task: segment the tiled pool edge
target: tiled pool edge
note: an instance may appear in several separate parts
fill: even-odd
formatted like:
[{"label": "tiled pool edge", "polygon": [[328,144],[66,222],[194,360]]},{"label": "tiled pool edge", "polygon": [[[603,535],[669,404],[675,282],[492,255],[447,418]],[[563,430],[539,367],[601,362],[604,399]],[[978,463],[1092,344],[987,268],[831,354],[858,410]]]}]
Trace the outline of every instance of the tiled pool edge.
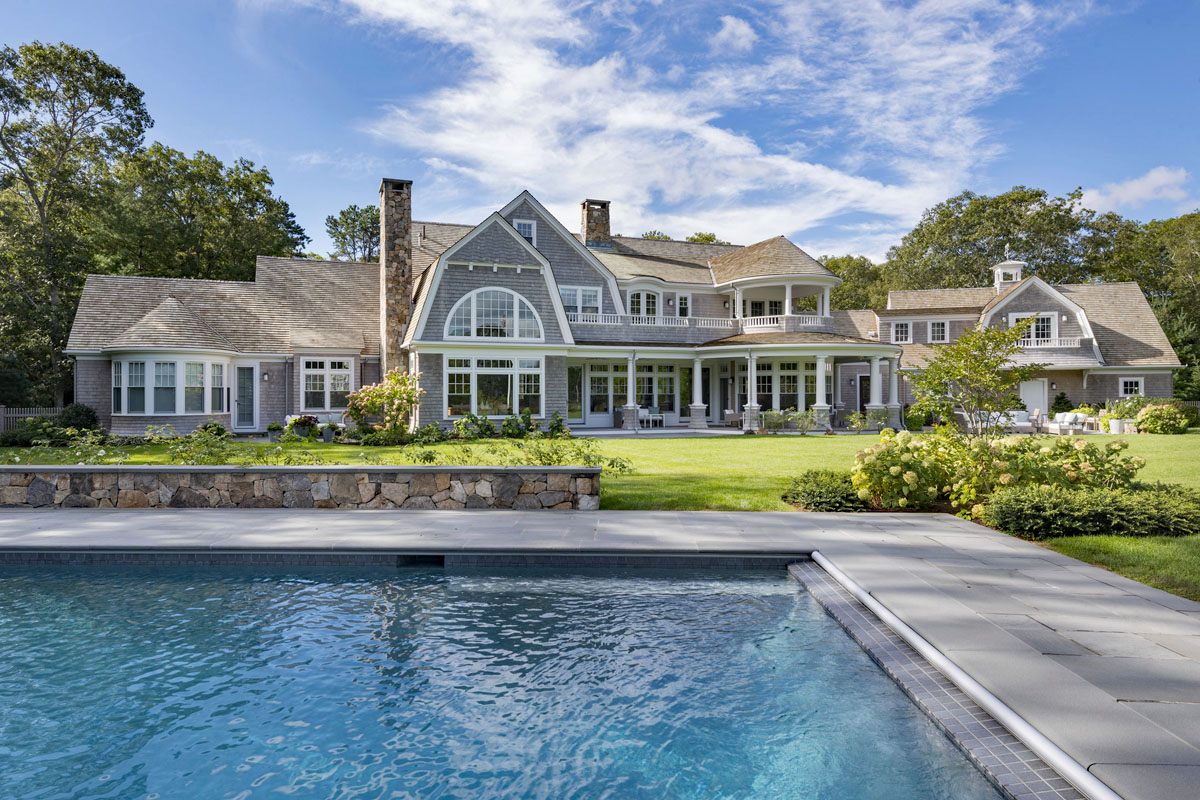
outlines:
[{"label": "tiled pool edge", "polygon": [[988,779],[1006,795],[1017,800],[1080,800],[1085,797],[928,662],[817,564],[809,559],[789,564],[789,572],[868,655],[898,686],[947,736]]}]

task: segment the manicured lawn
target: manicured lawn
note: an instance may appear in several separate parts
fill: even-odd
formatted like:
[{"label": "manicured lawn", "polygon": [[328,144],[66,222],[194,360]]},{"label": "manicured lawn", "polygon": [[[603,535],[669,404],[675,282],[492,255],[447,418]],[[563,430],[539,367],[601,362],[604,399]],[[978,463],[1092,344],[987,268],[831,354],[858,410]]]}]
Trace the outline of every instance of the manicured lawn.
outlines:
[{"label": "manicured lawn", "polygon": [[1174,537],[1143,537],[1089,536],[1085,537],[1066,537],[1047,540],[1044,544],[1065,555],[1106,568],[1130,578],[1180,596],[1200,601],[1200,536]]}]

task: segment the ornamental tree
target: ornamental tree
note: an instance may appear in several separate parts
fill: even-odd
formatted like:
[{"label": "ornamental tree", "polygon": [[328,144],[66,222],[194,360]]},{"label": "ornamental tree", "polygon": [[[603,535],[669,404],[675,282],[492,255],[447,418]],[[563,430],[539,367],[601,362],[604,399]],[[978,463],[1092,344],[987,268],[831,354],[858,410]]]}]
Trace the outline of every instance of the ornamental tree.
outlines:
[{"label": "ornamental tree", "polygon": [[919,411],[936,414],[944,420],[950,420],[956,410],[964,413],[968,437],[993,438],[1003,434],[1006,426],[1003,413],[1020,405],[1019,385],[1044,368],[1044,364],[1021,365],[1013,363],[1013,358],[1020,350],[1019,341],[1027,337],[1032,318],[1005,329],[990,327],[978,327],[965,332],[952,343],[937,347],[935,357],[918,373],[912,376],[911,383],[919,398],[913,407]]},{"label": "ornamental tree", "polygon": [[379,383],[362,387],[348,396],[346,415],[360,425],[365,425],[368,417],[381,417],[384,428],[389,430],[404,428],[412,411],[419,403],[424,392],[419,386],[420,373],[407,373],[398,368],[389,371]]}]

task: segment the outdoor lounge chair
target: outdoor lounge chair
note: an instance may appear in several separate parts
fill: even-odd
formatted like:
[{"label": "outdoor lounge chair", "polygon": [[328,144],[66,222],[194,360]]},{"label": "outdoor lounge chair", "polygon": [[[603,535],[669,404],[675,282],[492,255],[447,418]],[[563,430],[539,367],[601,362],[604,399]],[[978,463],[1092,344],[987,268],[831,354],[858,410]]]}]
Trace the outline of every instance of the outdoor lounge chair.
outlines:
[{"label": "outdoor lounge chair", "polygon": [[1073,435],[1083,432],[1087,415],[1082,413],[1066,412],[1061,412],[1054,415],[1053,419],[1046,424],[1046,430],[1051,433]]},{"label": "outdoor lounge chair", "polygon": [[729,409],[725,409],[724,412],[723,422],[726,426],[733,427],[740,427],[742,423],[742,414]]}]

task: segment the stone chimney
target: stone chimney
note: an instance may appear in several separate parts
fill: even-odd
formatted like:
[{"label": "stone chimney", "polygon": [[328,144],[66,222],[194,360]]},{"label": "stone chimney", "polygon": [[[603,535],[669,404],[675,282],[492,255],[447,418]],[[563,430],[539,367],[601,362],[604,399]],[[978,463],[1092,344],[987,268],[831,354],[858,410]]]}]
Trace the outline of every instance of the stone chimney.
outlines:
[{"label": "stone chimney", "polygon": [[400,344],[411,314],[413,277],[412,240],[411,181],[384,178],[380,187],[380,336],[381,376],[391,369],[407,367],[400,353]]},{"label": "stone chimney", "polygon": [[609,201],[588,199],[582,202],[581,233],[586,247],[607,248],[612,248],[612,240],[610,230]]}]

